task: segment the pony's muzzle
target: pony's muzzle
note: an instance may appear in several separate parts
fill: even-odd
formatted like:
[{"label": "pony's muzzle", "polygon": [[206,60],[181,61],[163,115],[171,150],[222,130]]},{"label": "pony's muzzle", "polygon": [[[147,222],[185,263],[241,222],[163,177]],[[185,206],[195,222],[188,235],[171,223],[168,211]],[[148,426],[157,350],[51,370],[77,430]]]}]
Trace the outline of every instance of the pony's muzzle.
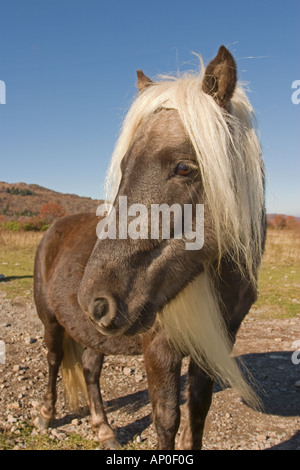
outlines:
[{"label": "pony's muzzle", "polygon": [[78,301],[80,306],[96,329],[101,333],[107,335],[115,335],[122,334],[129,326],[125,320],[124,315],[121,314],[121,308],[120,303],[117,297],[107,293],[103,293],[102,290],[97,292],[92,283],[88,280],[87,282],[82,282],[79,289],[78,296]]},{"label": "pony's muzzle", "polygon": [[101,333],[105,335],[118,335],[122,334],[129,328],[130,324],[124,320],[124,316],[120,312],[120,308],[117,307],[117,300],[110,296],[105,297],[96,297],[93,301],[89,303],[88,308],[84,309],[85,312],[89,318],[96,329]]},{"label": "pony's muzzle", "polygon": [[104,333],[113,333],[114,330],[118,329],[116,315],[116,310],[114,302],[105,297],[100,297],[95,299],[93,303],[90,307],[89,315],[95,327]]},{"label": "pony's muzzle", "polygon": [[107,299],[103,297],[99,298],[97,298],[94,303],[94,306],[92,314],[93,320],[97,322],[102,322],[107,323],[108,319],[109,318],[106,318],[109,311],[109,303]]}]

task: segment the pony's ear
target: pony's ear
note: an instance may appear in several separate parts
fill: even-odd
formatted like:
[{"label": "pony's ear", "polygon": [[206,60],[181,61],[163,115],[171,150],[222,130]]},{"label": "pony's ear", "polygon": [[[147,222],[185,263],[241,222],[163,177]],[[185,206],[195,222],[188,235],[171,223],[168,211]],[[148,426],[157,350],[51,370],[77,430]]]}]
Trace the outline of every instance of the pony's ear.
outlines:
[{"label": "pony's ear", "polygon": [[151,79],[146,76],[142,71],[143,70],[138,70],[137,73],[137,87],[140,92],[144,90],[145,88],[149,86],[153,83]]},{"label": "pony's ear", "polygon": [[212,96],[221,107],[227,109],[235,89],[237,78],[237,73],[235,60],[229,51],[224,46],[220,46],[217,56],[207,65],[202,85],[204,92]]}]

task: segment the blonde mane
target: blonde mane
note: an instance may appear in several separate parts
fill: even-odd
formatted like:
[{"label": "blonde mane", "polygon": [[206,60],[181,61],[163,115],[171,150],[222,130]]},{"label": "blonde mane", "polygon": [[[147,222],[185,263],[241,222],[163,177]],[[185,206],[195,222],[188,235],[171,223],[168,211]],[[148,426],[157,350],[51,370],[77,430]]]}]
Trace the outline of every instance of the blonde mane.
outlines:
[{"label": "blonde mane", "polygon": [[[205,206],[213,218],[214,231],[218,249],[217,258],[219,262],[224,257],[234,262],[241,275],[252,283],[256,289],[257,268],[261,261],[263,236],[262,219],[264,212],[264,176],[260,145],[257,133],[253,109],[242,86],[237,84],[228,112],[218,106],[214,99],[203,91],[202,86],[204,67],[200,74],[186,74],[180,77],[163,79],[148,86],[134,101],[124,121],[122,131],[114,151],[107,177],[107,200],[114,200],[118,189],[121,177],[120,165],[133,140],[134,136],[142,121],[159,109],[166,108],[176,109],[196,154],[200,168],[206,200]],[[255,395],[244,380],[236,363],[230,356],[231,346],[222,317],[218,295],[215,290],[211,266],[205,266],[205,270],[159,313],[159,321],[173,345],[183,353],[191,356],[199,366],[223,383],[228,383],[239,390],[243,397],[253,404],[257,404]]]},{"label": "blonde mane", "polygon": [[124,121],[121,133],[116,145],[106,179],[106,198],[111,201],[115,198],[121,178],[120,164],[131,144],[141,122],[160,108],[169,108],[176,109],[195,151],[201,172],[206,199],[205,203],[213,219],[215,235],[218,247],[219,262],[224,255],[230,256],[236,263],[242,274],[255,283],[257,266],[261,260],[262,234],[262,216],[264,204],[264,185],[261,152],[253,109],[241,85],[237,85],[232,99],[230,112],[226,112],[218,106],[214,99],[202,90],[202,83],[204,72],[203,68],[201,74],[186,74],[182,77],[159,81],[146,88],[134,101]]}]

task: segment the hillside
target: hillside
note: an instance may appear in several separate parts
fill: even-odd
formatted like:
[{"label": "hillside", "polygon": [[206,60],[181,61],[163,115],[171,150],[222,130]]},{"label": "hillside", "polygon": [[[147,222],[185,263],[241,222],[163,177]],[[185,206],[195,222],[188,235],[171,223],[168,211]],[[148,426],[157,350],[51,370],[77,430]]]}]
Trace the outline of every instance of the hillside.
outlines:
[{"label": "hillside", "polygon": [[[54,191],[35,184],[27,184],[23,182],[17,183],[8,183],[0,181],[0,222],[4,220],[18,220],[24,218],[28,219],[39,215],[42,207],[47,203],[55,203],[60,205],[65,214],[73,214],[83,212],[94,212],[101,201],[92,199],[88,197],[83,197],[73,194],[66,194]],[[295,228],[296,223],[299,228],[300,221],[300,217],[292,217],[287,215],[277,214],[267,214],[268,226],[282,228],[287,227]]]},{"label": "hillside", "polygon": [[0,215],[5,216],[6,219],[15,219],[24,216],[34,216],[38,215],[43,205],[50,202],[59,204],[63,209],[66,214],[72,214],[82,212],[95,212],[98,205],[99,205],[99,201],[86,197],[81,197],[74,194],[64,194],[40,186],[36,184],[16,183],[12,183],[0,182]]}]

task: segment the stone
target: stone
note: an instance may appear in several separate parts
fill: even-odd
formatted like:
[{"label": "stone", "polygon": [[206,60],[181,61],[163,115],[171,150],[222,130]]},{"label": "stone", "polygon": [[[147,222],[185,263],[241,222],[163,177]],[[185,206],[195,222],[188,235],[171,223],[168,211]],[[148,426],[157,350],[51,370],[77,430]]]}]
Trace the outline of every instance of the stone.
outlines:
[{"label": "stone", "polygon": [[54,438],[58,439],[60,441],[64,439],[65,439],[66,436],[65,433],[58,431],[55,429],[51,429],[51,435],[55,437]]},{"label": "stone", "polygon": [[0,364],[1,364],[5,365],[6,363],[6,346],[4,341],[2,340],[0,340]]},{"label": "stone", "polygon": [[37,342],[37,339],[30,336],[27,336],[25,339],[25,343],[28,344],[33,344]]},{"label": "stone", "polygon": [[124,375],[127,376],[131,376],[132,374],[132,369],[128,367],[124,367],[123,372]]}]

